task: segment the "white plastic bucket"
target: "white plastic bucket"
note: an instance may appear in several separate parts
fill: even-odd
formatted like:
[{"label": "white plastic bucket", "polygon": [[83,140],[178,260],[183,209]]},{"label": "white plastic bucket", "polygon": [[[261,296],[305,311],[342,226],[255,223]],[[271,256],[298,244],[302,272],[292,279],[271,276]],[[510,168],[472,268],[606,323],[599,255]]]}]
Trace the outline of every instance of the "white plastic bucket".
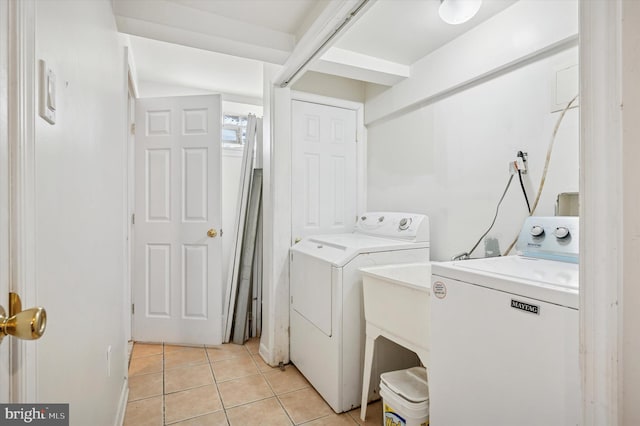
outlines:
[{"label": "white plastic bucket", "polygon": [[385,373],[381,374],[380,393],[383,400],[383,426],[429,426],[429,401],[427,377],[425,368],[421,367],[413,367],[413,368]]}]

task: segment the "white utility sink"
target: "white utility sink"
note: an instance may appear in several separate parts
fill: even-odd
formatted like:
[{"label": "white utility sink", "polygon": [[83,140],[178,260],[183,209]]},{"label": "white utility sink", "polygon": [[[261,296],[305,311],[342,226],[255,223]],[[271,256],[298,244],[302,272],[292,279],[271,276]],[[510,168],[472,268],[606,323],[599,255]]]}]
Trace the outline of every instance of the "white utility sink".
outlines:
[{"label": "white utility sink", "polygon": [[429,360],[430,332],[429,319],[431,284],[431,263],[413,263],[365,268],[361,269],[363,276],[364,311],[366,323],[366,337],[361,414],[363,421],[366,415],[367,399],[369,391],[375,340],[381,335],[413,351],[417,354],[424,366],[428,368]]}]

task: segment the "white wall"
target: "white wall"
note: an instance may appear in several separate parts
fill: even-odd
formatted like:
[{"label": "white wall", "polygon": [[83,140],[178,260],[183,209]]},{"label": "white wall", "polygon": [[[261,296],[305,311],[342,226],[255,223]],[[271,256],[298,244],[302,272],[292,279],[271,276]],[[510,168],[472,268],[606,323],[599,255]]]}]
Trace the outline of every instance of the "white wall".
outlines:
[{"label": "white wall", "polygon": [[[559,113],[551,113],[551,79],[555,67],[564,64],[577,64],[577,47],[572,47],[558,53],[550,54],[464,90],[458,91],[420,108],[379,120],[368,126],[368,209],[413,211],[429,215],[431,220],[431,255],[433,260],[449,260],[453,255],[470,250],[492,221],[496,205],[509,178],[508,163],[515,160],[518,149],[529,153],[530,172],[525,176],[525,184],[531,204],[535,197],[544,164],[547,148]],[[555,196],[560,192],[578,191],[578,111],[573,109],[567,113],[557,136],[545,186],[536,215],[554,215]],[[486,238],[497,238],[502,253],[516,236],[527,213],[524,199],[516,175],[501,208],[495,227]],[[458,48],[455,42],[444,47],[436,54],[450,56],[456,53],[462,58],[466,53]],[[477,257],[485,256],[482,242],[473,254]],[[379,107],[379,99],[389,94],[377,94],[373,101]],[[499,49],[499,46],[484,45],[485,50]],[[406,83],[419,87],[420,80]],[[511,19],[516,18],[512,10],[508,9]],[[519,19],[529,19],[524,13]],[[442,51],[456,48],[457,52]]]},{"label": "white wall", "polygon": [[[222,92],[201,87],[180,85],[141,79],[136,74],[136,85],[138,92],[138,97],[142,98],[155,97],[186,96],[216,94],[221,94],[223,102],[223,111],[225,103],[236,104],[242,104],[248,112],[255,112],[252,108],[257,108],[260,112],[262,109],[262,100],[261,98]],[[127,38],[120,34],[122,40],[128,44]],[[135,55],[136,51],[132,50],[132,59],[135,60]]]},{"label": "white wall", "polygon": [[[47,332],[37,344],[37,401],[70,403],[71,425],[109,425],[114,424],[126,377],[126,349],[123,304],[125,258],[124,251],[125,212],[124,207],[126,93],[123,47],[119,44],[110,2],[106,0],[86,1],[36,1],[36,58],[47,60],[57,76],[57,123],[52,126],[37,117],[35,125],[35,157],[36,213],[35,222],[37,299],[48,311]],[[107,349],[111,346],[110,372],[107,363]]]},{"label": "white wall", "polygon": [[[524,179],[530,202],[533,203],[540,179],[552,130],[560,113],[550,113],[550,86],[549,81],[554,65],[577,60],[577,49],[573,48],[413,112],[368,128],[368,210],[391,210],[414,211],[429,215],[431,220],[431,251],[433,260],[447,260],[456,254],[469,250],[490,224],[498,201],[509,177],[508,162],[514,160],[519,149],[529,154],[529,172]],[[565,117],[558,133],[542,197],[535,215],[554,215],[555,196],[561,192],[578,191],[578,109],[571,109]],[[516,176],[504,201],[495,227],[486,237],[498,239],[503,253],[517,234],[527,213],[525,201]],[[478,257],[485,256],[482,242],[474,255]]]},{"label": "white wall", "polygon": [[505,71],[525,60],[534,60],[535,56],[551,49],[562,47],[568,42],[577,40],[578,28],[578,0],[521,0],[411,65],[411,77],[400,82],[388,90],[374,97],[368,98],[365,119],[366,124],[379,120],[394,112],[418,107],[441,97],[446,91],[459,90],[482,81],[498,71]]},{"label": "white wall", "polygon": [[312,71],[308,71],[293,84],[291,88],[297,91],[306,92],[329,97],[347,100],[355,102],[364,102],[365,98],[365,83],[347,78],[320,73]]},{"label": "white wall", "polygon": [[[194,87],[190,87],[177,85],[172,85],[146,80],[138,80],[138,85],[139,97],[143,98],[152,97],[186,96],[195,95],[203,95],[212,94],[211,90]],[[135,50],[134,53],[134,58],[135,56]]]}]

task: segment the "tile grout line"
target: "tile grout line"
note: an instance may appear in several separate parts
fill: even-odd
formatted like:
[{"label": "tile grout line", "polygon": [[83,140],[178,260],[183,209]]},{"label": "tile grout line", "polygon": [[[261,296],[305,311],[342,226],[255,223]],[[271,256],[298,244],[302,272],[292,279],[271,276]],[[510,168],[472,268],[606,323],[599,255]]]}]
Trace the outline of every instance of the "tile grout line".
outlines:
[{"label": "tile grout line", "polygon": [[275,391],[268,380],[264,377],[264,373],[261,371],[265,380],[273,391],[277,401],[280,406],[289,419],[292,425],[296,425],[296,424],[292,417],[280,399],[280,397]]},{"label": "tile grout line", "polygon": [[252,360],[258,369],[259,372],[263,379],[267,384],[273,393],[276,400],[283,411],[291,423],[291,425],[296,425],[291,416],[282,403],[279,397],[271,384],[264,375],[264,373],[258,366],[253,356],[250,352],[246,346],[245,346]]},{"label": "tile grout line", "polygon": [[[258,370],[263,379],[267,384],[273,393],[274,397],[275,397],[278,404],[281,408],[291,423],[292,425],[296,425],[291,416],[282,403],[278,395],[273,387],[267,378],[264,376],[264,372],[258,367]],[[257,364],[253,356],[253,354],[250,354],[251,357],[257,367]]]},{"label": "tile grout line", "polygon": [[222,409],[226,419],[227,425],[231,425],[228,415],[227,410],[224,404],[220,390],[218,384],[215,373],[214,374],[212,363],[209,357],[209,354],[207,350],[206,345],[204,345],[205,355],[207,359],[213,382],[216,388]]},{"label": "tile grout line", "polygon": [[[255,403],[256,402],[263,401],[271,398],[275,398],[281,408],[291,423],[291,425],[296,425],[296,424],[291,417],[289,413],[283,405],[278,396],[276,392],[273,388],[271,384],[264,375],[264,373],[258,366],[253,356],[246,345],[242,345],[249,354],[252,361],[256,366],[258,373],[265,381],[269,387],[273,394],[273,396],[250,402],[245,403],[231,408],[235,408]],[[226,414],[226,408],[225,411]]]},{"label": "tile grout line", "polygon": [[[226,411],[222,402],[217,384],[215,380],[215,376],[211,368],[211,364],[209,363],[211,375],[212,373],[213,383],[218,391],[218,393],[222,408],[221,410],[217,410],[207,413],[201,414],[183,419],[175,421],[170,424],[166,424],[163,426],[170,426],[197,418],[206,416],[210,414],[216,413],[219,411],[224,411],[225,417],[227,419],[227,423],[229,423],[228,419],[226,415]],[[205,384],[203,385],[199,385],[191,388],[183,389],[169,393],[169,394],[173,394],[188,391],[195,389],[211,386],[213,384]],[[201,345],[200,349],[204,349],[207,360],[209,360],[205,345]],[[205,365],[204,363],[202,364],[198,364],[195,366]],[[193,347],[192,345],[188,347]]]},{"label": "tile grout line", "polygon": [[[275,397],[279,405],[284,412],[291,425],[303,425],[321,419],[331,417],[332,413],[312,419],[306,420],[302,423],[297,423],[296,424],[279,397],[298,391],[305,389],[310,388],[308,385],[302,388],[288,391],[278,395],[273,386],[267,378],[266,373],[270,373],[276,370],[272,368],[264,371],[259,367],[255,357],[261,355],[252,353],[247,345],[243,344],[242,346],[251,359],[257,370],[257,374],[264,380],[271,391],[273,395],[227,408],[223,402],[218,381],[214,372],[213,365],[214,361],[210,358],[206,345],[198,346],[205,351],[205,355],[213,381],[217,391],[219,400],[228,425],[231,424],[228,413],[228,409],[233,409],[266,400]],[[166,382],[165,378],[166,368],[166,343],[162,342],[162,406],[162,424],[167,426],[166,399]],[[179,422],[186,421],[211,414],[218,411],[214,411],[185,419],[180,420]],[[346,413],[354,424],[360,423],[348,413]],[[221,383],[242,378],[246,376],[244,376],[234,378]],[[201,385],[187,390],[208,386],[210,385]],[[152,397],[137,399],[137,401],[153,398]],[[238,356],[232,356],[228,359],[236,358]],[[145,373],[149,375],[155,373]]]},{"label": "tile grout line", "polygon": [[[360,426],[360,423],[356,421],[353,417],[349,412],[339,413],[341,414],[336,413],[331,409],[329,414],[313,418],[305,421],[301,423],[295,423],[284,406],[279,397],[284,396],[306,389],[311,389],[320,396],[313,386],[309,383],[310,384],[299,389],[292,390],[278,394],[272,389],[278,401],[290,419],[293,425],[298,426],[302,426],[320,419],[328,418],[335,414],[339,415],[344,414],[349,417],[354,424]],[[288,365],[293,367],[297,369],[294,364],[290,362]],[[265,379],[271,388],[270,382],[265,378]],[[323,398],[322,401],[326,403]]]}]

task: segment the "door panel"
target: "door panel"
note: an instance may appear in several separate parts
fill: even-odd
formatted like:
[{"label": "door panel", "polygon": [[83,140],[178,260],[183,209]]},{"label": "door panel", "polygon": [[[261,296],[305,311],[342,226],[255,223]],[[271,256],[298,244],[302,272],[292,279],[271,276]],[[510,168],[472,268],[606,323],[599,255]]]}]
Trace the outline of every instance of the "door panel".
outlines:
[{"label": "door panel", "polygon": [[182,216],[184,222],[206,222],[207,218],[207,179],[208,175],[207,156],[207,150],[198,148],[190,148],[183,151],[182,164],[183,175],[182,202]]},{"label": "door panel", "polygon": [[145,296],[146,315],[150,316],[170,318],[170,289],[171,279],[170,275],[171,257],[170,253],[171,249],[170,244],[147,244],[146,250],[147,254],[146,269],[146,287]]},{"label": "door panel", "polygon": [[182,293],[183,297],[182,314],[184,318],[196,319],[206,319],[207,315],[207,286],[208,266],[207,262],[208,256],[208,249],[207,245],[184,245],[182,255],[182,268],[183,272],[182,283]]},{"label": "door panel", "polygon": [[207,237],[209,228],[219,229],[221,222],[220,193],[220,158],[221,154],[220,133],[221,109],[219,95],[144,99],[137,100],[136,119],[141,128],[136,134],[136,211],[141,219],[136,224],[136,249],[134,295],[135,310],[133,337],[139,341],[163,341],[181,344],[220,344],[222,340],[221,331],[222,299],[221,266],[221,239]]},{"label": "door panel", "polygon": [[292,234],[294,239],[302,238],[306,235],[351,232],[355,223],[356,211],[356,169],[356,112],[352,110],[300,101],[292,101]]},{"label": "door panel", "polygon": [[146,212],[147,221],[162,221],[169,222],[171,219],[170,210],[171,195],[170,180],[171,171],[170,165],[171,153],[171,149],[149,149],[145,151],[146,159],[146,192],[145,196]]}]

